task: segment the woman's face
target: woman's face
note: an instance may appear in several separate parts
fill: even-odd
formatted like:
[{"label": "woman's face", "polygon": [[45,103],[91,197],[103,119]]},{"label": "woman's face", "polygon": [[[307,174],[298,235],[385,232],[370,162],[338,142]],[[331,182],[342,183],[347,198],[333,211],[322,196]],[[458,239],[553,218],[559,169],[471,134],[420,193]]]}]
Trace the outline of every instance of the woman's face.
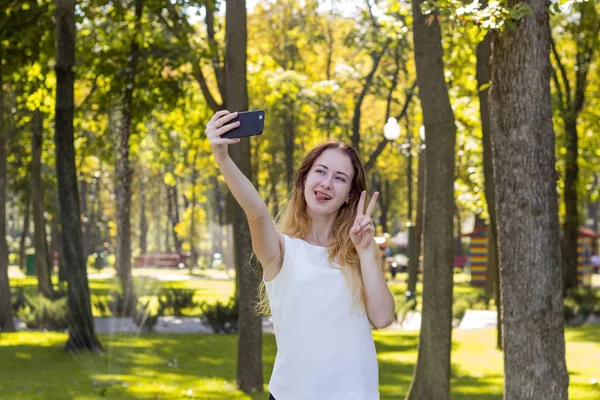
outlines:
[{"label": "woman's face", "polygon": [[305,199],[309,210],[317,214],[331,214],[336,213],[341,206],[348,200],[351,188],[354,171],[350,157],[341,150],[333,149],[327,149],[316,159],[307,175],[304,190]]}]

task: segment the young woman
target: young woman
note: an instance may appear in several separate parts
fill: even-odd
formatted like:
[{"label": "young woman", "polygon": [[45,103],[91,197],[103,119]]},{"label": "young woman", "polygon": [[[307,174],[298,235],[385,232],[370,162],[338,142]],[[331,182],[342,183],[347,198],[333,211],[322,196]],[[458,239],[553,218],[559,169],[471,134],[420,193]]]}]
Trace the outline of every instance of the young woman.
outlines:
[{"label": "young woman", "polygon": [[342,143],[327,142],[310,151],[296,173],[291,196],[280,220],[276,226],[258,192],[228,156],[228,145],[238,143],[240,139],[224,139],[221,135],[238,126],[239,122],[230,123],[238,114],[220,110],[209,121],[206,132],[211,144],[215,160],[229,188],[247,216],[251,233],[253,249],[263,268],[264,280],[273,322],[278,351],[269,385],[270,399],[285,400],[379,400],[376,352],[371,332],[371,324],[377,328],[387,327],[393,320],[395,301],[385,281],[380,252],[374,240],[374,227],[371,218],[378,194],[374,194],[365,210],[366,190],[366,173],[355,149]]}]

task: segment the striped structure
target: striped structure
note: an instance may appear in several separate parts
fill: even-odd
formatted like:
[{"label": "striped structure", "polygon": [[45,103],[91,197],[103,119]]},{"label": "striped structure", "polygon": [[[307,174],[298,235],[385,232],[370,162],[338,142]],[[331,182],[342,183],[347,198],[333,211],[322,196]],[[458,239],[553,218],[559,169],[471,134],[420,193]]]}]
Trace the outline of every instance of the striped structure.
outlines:
[{"label": "striped structure", "polygon": [[469,250],[470,254],[471,280],[471,284],[474,286],[485,286],[486,282],[486,274],[488,254],[488,246],[487,229],[482,229],[482,230],[474,232],[470,235],[471,239]]},{"label": "striped structure", "polygon": [[591,285],[592,271],[591,260],[592,238],[581,234],[578,237],[577,249],[578,253],[577,263],[578,275],[578,282],[580,286],[585,287],[590,287]]}]

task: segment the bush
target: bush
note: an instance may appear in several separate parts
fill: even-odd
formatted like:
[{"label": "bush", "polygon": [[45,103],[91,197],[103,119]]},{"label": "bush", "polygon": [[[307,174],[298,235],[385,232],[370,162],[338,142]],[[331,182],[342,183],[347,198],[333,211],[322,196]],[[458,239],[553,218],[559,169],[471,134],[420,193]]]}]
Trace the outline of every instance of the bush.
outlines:
[{"label": "bush", "polygon": [[196,304],[193,299],[195,294],[195,290],[187,289],[178,289],[170,288],[168,289],[163,289],[158,296],[159,307],[165,312],[165,315],[182,316],[184,308],[185,309],[195,308]]},{"label": "bush", "polygon": [[68,325],[68,319],[67,299],[65,298],[53,301],[39,294],[37,297],[30,296],[26,296],[27,305],[19,312],[18,316],[30,329],[34,329],[54,331],[63,331],[67,329]]},{"label": "bush", "polygon": [[209,325],[215,333],[235,333],[238,329],[238,305],[234,298],[231,298],[226,304],[219,301],[213,304],[205,303],[201,305],[202,313],[203,313],[201,318],[203,322]]},{"label": "bush", "polygon": [[572,325],[578,325],[584,323],[591,314],[595,314],[596,316],[600,316],[600,298],[594,289],[580,287],[569,291],[563,300],[563,310],[566,323]]},{"label": "bush", "polygon": [[467,310],[471,308],[471,306],[468,301],[464,298],[458,298],[453,304],[452,310],[454,319],[462,320]]},{"label": "bush", "polygon": [[112,316],[111,308],[110,307],[110,303],[108,299],[104,297],[96,297],[92,299],[93,311],[96,311],[94,316],[99,317],[108,317]]},{"label": "bush", "polygon": [[164,310],[160,306],[156,312],[152,312],[150,305],[150,300],[145,303],[139,302],[136,306],[135,310],[133,314],[133,319],[137,327],[141,329],[142,332],[152,332],[154,328],[158,321],[159,317],[164,314]]},{"label": "bush", "polygon": [[21,309],[24,309],[27,305],[27,301],[24,289],[23,287],[15,287],[11,289],[11,297],[12,315],[18,315]]},{"label": "bush", "polygon": [[107,301],[110,312],[113,316],[120,317],[128,315],[132,313],[126,312],[128,307],[131,307],[131,312],[135,311],[135,306],[137,303],[137,299],[133,294],[131,298],[126,299],[121,292],[117,291],[113,291],[110,295],[111,298]]}]

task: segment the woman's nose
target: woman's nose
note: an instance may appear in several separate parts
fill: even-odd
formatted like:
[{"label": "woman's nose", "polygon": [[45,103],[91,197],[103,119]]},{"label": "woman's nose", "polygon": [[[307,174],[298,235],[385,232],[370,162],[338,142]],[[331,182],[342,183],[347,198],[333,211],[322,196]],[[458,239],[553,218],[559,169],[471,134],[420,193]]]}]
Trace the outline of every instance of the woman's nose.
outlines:
[{"label": "woman's nose", "polygon": [[331,186],[331,177],[326,177],[321,183],[322,186],[326,188],[330,188]]}]

